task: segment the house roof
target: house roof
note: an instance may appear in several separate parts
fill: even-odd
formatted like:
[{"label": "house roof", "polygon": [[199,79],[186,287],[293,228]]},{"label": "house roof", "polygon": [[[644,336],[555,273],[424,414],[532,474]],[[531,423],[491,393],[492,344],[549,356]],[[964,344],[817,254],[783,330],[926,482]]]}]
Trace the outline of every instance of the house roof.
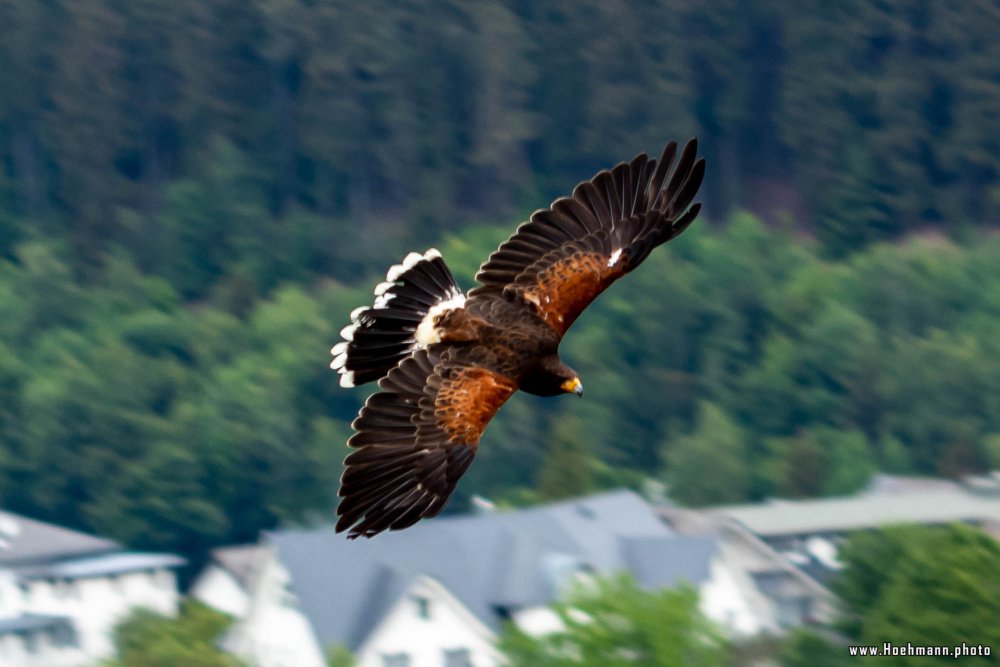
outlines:
[{"label": "house roof", "polygon": [[84,555],[120,550],[121,546],[114,541],[71,530],[4,511],[0,511],[0,566],[43,562]]},{"label": "house roof", "polygon": [[697,586],[707,577],[707,566],[697,562],[710,558],[716,547],[711,539],[674,536],[639,496],[629,491],[617,491],[530,509],[471,516],[445,517],[423,522],[417,529],[384,534],[372,540],[348,541],[331,529],[287,530],[265,534],[290,576],[300,607],[312,624],[318,640],[325,645],[343,643],[356,649],[417,575],[433,577],[485,624],[497,628],[500,608],[514,609],[549,603],[568,574],[580,570],[608,573],[621,570],[631,570],[641,584],[654,588],[687,579]]},{"label": "house roof", "polygon": [[130,572],[174,568],[184,565],[186,561],[178,556],[170,554],[119,552],[43,564],[35,566],[21,566],[16,569],[17,575],[22,580],[57,578],[58,579],[76,579],[125,574]]},{"label": "house roof", "polygon": [[257,566],[257,559],[262,547],[255,544],[214,548],[210,553],[212,560],[234,577],[241,586],[248,587],[252,576]]},{"label": "house roof", "polygon": [[[676,586],[684,582],[697,584],[708,579],[710,563],[719,546],[718,536],[680,536],[644,538],[627,538],[624,543],[625,557],[629,570],[640,584],[647,589],[656,589]],[[670,554],[671,560],[670,567],[663,567],[664,554]]]},{"label": "house roof", "polygon": [[949,479],[927,477],[895,475],[883,473],[879,473],[872,476],[865,488],[860,493],[875,495],[940,491],[957,491],[961,489],[961,485],[957,482]]},{"label": "house roof", "polygon": [[980,522],[1000,520],[1000,496],[973,493],[957,486],[952,488],[911,492],[878,493],[837,498],[789,501],[771,501],[763,504],[726,506],[714,508],[714,512],[733,518],[758,535],[765,537],[775,537],[822,533],[836,533],[876,527],[894,523],[911,523],[934,524],[962,521]]}]

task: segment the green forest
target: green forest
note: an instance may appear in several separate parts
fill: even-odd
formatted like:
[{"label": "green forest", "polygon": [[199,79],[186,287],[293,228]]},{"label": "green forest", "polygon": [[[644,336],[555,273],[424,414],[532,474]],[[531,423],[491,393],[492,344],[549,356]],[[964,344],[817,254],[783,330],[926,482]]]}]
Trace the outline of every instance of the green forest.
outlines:
[{"label": "green forest", "polygon": [[341,390],[328,353],[352,308],[370,302],[372,287],[407,251],[438,247],[467,289],[477,266],[518,222],[599,169],[695,135],[709,163],[702,219],[586,311],[560,351],[588,386],[583,401],[515,396],[492,424],[451,508],[463,510],[474,493],[512,505],[661,479],[674,499],[689,505],[852,492],[877,470],[951,476],[1000,467],[1000,44],[1000,6],[991,1],[632,2],[489,0],[475,3],[293,0],[0,0],[0,508],[113,537],[137,548],[168,549],[196,557],[213,545],[253,540],[261,529],[330,518],[352,419],[369,389]]}]

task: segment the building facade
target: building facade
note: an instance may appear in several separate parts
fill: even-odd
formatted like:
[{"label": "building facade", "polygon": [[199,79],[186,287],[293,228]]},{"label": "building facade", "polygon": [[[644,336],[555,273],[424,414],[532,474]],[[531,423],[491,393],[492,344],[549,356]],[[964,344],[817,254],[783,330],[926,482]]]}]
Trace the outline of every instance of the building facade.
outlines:
[{"label": "building facade", "polygon": [[7,667],[78,667],[89,666],[113,653],[113,627],[134,607],[143,607],[171,616],[177,612],[178,598],[175,571],[184,561],[175,555],[129,552],[114,542],[6,512],[0,512],[0,665]]},{"label": "building facade", "polygon": [[[493,645],[504,623],[511,620],[528,633],[541,634],[558,628],[558,620],[548,607],[570,583],[583,578],[628,571],[643,588],[656,589],[686,582],[700,589],[705,614],[733,628],[753,625],[751,605],[723,557],[718,537],[676,535],[636,493],[620,491],[529,509],[430,520],[411,530],[385,534],[371,540],[349,541],[329,528],[267,532],[255,548],[256,564],[246,586],[246,613],[235,622],[223,642],[226,649],[261,667],[323,667],[323,655],[333,646],[345,647],[356,655],[359,667],[493,667],[502,663]],[[219,609],[238,599],[218,570],[227,568],[219,557],[195,585],[201,600]],[[240,579],[232,572],[229,584]]]}]

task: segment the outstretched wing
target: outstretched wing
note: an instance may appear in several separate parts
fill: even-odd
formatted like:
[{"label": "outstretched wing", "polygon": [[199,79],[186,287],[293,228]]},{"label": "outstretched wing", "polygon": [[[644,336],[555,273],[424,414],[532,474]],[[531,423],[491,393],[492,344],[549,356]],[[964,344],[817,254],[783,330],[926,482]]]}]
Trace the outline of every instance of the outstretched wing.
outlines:
[{"label": "outstretched wing", "polygon": [[614,281],[640,264],[653,248],[677,236],[693,221],[700,209],[700,204],[691,204],[704,177],[704,159],[696,159],[697,141],[690,140],[673,166],[677,145],[674,141],[667,145],[659,161],[651,160],[643,153],[627,164],[623,163],[577,186],[571,196],[558,199],[547,209],[539,210],[493,253],[475,277],[481,285],[470,291],[469,299],[501,295],[512,296],[526,303],[561,336],[593,300]]},{"label": "outstretched wing", "polygon": [[517,387],[512,380],[491,371],[439,353],[430,348],[419,350],[403,361],[378,383],[382,391],[370,396],[353,425],[357,432],[347,444],[358,449],[346,458],[339,494],[342,498],[338,510],[337,533],[350,528],[349,538],[371,537],[387,529],[397,530],[411,526],[420,519],[438,514],[449,499],[459,478],[472,462],[481,434],[490,420]]}]

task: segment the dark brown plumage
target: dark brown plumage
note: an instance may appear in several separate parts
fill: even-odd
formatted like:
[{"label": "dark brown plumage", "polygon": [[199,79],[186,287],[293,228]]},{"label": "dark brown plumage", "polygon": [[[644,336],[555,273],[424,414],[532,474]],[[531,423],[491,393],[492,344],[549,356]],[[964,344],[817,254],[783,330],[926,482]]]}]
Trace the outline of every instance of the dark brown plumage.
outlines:
[{"label": "dark brown plumage", "polygon": [[333,364],[345,387],[379,379],[379,392],[370,396],[352,426],[357,432],[347,443],[357,450],[346,457],[336,531],[350,530],[349,537],[371,537],[387,529],[399,530],[441,511],[470,463],[487,423],[516,389],[543,396],[583,392],[578,375],[559,360],[557,352],[561,338],[584,309],[613,282],[639,265],[653,248],[679,235],[697,216],[701,204],[691,204],[704,176],[704,159],[696,159],[696,141],[691,140],[674,165],[677,144],[669,143],[658,161],[641,155],[577,186],[571,197],[557,199],[550,208],[538,211],[492,254],[475,277],[479,284],[464,297],[437,251],[410,255],[377,286],[374,305],[353,311],[351,324],[341,332],[345,340],[333,348]]}]

